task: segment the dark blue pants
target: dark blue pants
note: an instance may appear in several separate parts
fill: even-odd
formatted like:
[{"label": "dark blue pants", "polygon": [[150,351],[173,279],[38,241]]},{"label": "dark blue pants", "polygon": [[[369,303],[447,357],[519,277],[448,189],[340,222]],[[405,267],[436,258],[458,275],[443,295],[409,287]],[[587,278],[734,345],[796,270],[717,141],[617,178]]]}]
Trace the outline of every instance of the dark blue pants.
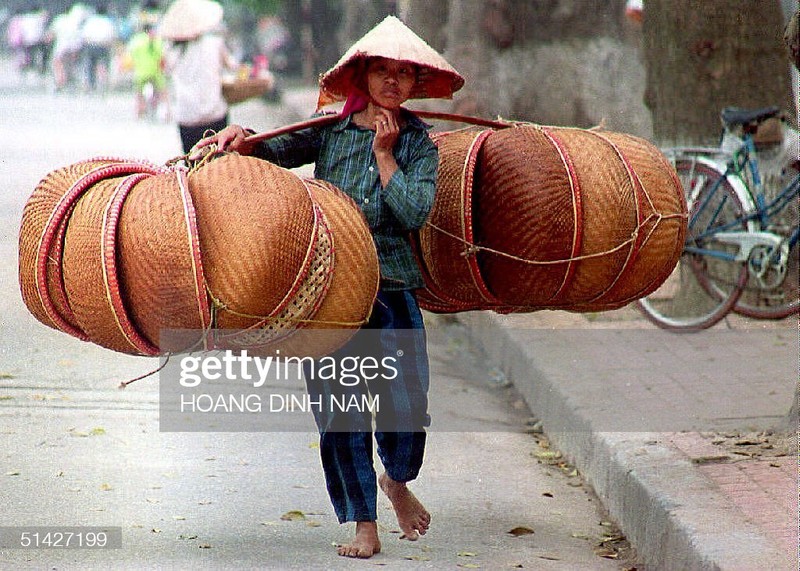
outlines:
[{"label": "dark blue pants", "polygon": [[228,115],[226,114],[223,118],[209,123],[195,126],[179,125],[179,133],[181,140],[184,153],[188,153],[197,142],[212,132],[217,133],[223,129],[228,125]]},{"label": "dark blue pants", "polygon": [[[352,375],[335,379],[320,379],[305,366],[306,385],[311,399],[322,403],[318,410],[314,406],[316,422],[320,432],[320,453],[328,491],[339,521],[377,521],[377,489],[376,474],[373,464],[373,427],[378,454],[389,477],[396,481],[407,482],[416,478],[422,465],[426,439],[425,427],[429,426],[428,405],[429,367],[423,319],[412,291],[380,291],[368,324],[359,331],[347,345],[330,356],[339,363],[363,362],[370,355],[379,364],[385,359],[388,367],[371,368],[357,382]],[[373,406],[347,407],[343,412],[338,403],[369,403]]]}]

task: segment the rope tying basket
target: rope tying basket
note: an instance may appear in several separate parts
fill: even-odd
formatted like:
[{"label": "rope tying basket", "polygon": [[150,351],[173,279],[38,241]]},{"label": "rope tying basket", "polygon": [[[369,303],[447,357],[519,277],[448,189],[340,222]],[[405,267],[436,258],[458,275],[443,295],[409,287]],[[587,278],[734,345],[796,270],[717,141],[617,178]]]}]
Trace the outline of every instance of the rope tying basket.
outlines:
[{"label": "rope tying basket", "polygon": [[521,124],[501,130],[447,132],[434,136],[440,152],[440,168],[435,206],[427,225],[414,237],[427,288],[420,294],[421,305],[430,311],[444,313],[480,309],[511,312],[557,309],[576,311],[600,311],[618,308],[654,290],[669,276],[681,253],[686,223],[686,207],[682,187],[671,166],[655,146],[639,138],[612,132]]},{"label": "rope tying basket", "polygon": [[[325,182],[301,177],[265,161],[236,154],[213,153],[191,168],[181,165],[158,166],[146,162],[103,157],[76,163],[49,173],[34,190],[23,211],[19,245],[19,275],[23,301],[34,316],[45,325],[119,352],[148,355],[199,348],[247,349],[252,353],[321,356],[340,348],[368,319],[381,280],[376,249],[364,216],[347,194]],[[418,293],[421,307],[442,314],[483,308],[505,313],[552,309],[598,311],[618,308],[654,291],[673,271],[682,250],[687,221],[684,192],[673,168],[655,146],[634,136],[606,131],[507,123],[418,111],[421,116],[471,122],[484,127],[434,134],[440,157],[436,199],[427,224],[410,237],[427,286]],[[250,137],[253,141],[339,120],[334,114]],[[175,346],[165,347],[161,337],[165,330],[191,331]]]},{"label": "rope tying basket", "polygon": [[[142,162],[99,158],[52,171],[38,185],[24,208],[20,233],[20,285],[26,306],[41,323],[122,353],[153,355],[197,346],[251,348],[255,354],[289,348],[309,356],[322,356],[344,343],[368,318],[380,282],[377,255],[365,220],[355,204],[337,189],[317,181],[304,181],[289,171],[257,159],[228,153],[190,169],[181,166],[161,167]],[[191,330],[196,334],[181,347],[163,347],[160,336],[165,329]],[[336,329],[323,345],[296,341],[297,330]]]}]

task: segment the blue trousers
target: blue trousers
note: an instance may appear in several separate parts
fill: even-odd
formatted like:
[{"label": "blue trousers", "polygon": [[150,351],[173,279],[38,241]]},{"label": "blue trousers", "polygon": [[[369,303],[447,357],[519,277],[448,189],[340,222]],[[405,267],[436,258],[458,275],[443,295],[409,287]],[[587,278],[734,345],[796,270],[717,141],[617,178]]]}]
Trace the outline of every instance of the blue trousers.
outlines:
[{"label": "blue trousers", "polygon": [[[354,374],[340,375],[338,379],[320,378],[307,365],[304,370],[308,392],[312,400],[323,404],[313,409],[320,434],[320,453],[328,492],[339,522],[377,520],[377,488],[376,473],[373,463],[373,435],[380,459],[389,477],[396,481],[407,482],[416,478],[422,465],[426,440],[425,428],[431,424],[428,412],[429,365],[423,320],[414,293],[410,291],[386,291],[380,290],[369,321],[345,346],[330,356],[339,363],[355,364],[371,357],[378,368],[361,369],[358,380]],[[341,403],[357,404],[342,408]]]}]

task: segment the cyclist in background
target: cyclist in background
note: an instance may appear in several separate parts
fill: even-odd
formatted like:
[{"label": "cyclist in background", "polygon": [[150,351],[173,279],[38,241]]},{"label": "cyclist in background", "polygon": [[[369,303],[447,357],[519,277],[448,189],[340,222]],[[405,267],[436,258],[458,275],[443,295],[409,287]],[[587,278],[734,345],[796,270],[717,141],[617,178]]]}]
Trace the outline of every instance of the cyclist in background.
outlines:
[{"label": "cyclist in background", "polygon": [[152,89],[152,106],[155,108],[167,102],[166,89],[166,77],[164,73],[164,49],[162,40],[156,34],[154,24],[146,23],[143,30],[135,34],[128,44],[128,52],[133,68],[136,104],[136,116],[141,119],[148,111],[148,99],[146,89]]}]

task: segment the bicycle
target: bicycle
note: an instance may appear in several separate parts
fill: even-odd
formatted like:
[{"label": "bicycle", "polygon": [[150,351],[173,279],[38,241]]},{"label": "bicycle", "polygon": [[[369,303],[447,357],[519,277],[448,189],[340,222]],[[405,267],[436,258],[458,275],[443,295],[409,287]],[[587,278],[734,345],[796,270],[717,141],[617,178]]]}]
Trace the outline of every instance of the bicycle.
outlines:
[{"label": "bicycle", "polygon": [[[790,157],[782,156],[780,149],[757,149],[755,134],[769,120],[779,118],[779,108],[752,109],[727,108],[722,110],[723,137],[719,148],[681,147],[666,150],[685,189],[689,216],[684,248],[676,269],[660,288],[636,302],[638,307],[648,319],[659,327],[675,331],[695,331],[713,326],[732,312],[758,319],[781,319],[798,312],[798,199],[800,188],[797,150]],[[790,129],[790,138],[798,133]],[[796,139],[787,139],[791,146]]]}]

